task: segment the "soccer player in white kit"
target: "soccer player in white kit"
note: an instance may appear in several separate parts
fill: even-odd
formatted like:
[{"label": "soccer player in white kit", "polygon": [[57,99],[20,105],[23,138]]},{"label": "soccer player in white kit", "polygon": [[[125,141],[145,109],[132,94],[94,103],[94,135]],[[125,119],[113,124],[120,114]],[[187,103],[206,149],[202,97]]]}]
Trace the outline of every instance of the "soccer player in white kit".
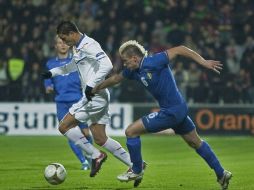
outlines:
[{"label": "soccer player in white kit", "polygon": [[124,150],[120,144],[120,143],[107,136],[105,130],[106,125],[110,124],[109,105],[110,97],[107,89],[102,90],[97,93],[93,94],[92,90],[95,85],[105,80],[106,75],[110,72],[113,66],[110,60],[97,41],[80,32],[75,24],[69,21],[62,21],[57,27],[57,35],[69,46],[73,46],[73,57],[70,63],[47,71],[41,75],[45,78],[50,78],[59,75],[67,74],[71,72],[78,71],[79,74],[84,95],[79,102],[73,105],[63,119],[59,124],[59,131],[69,139],[82,148],[86,153],[92,157],[92,163],[90,177],[94,177],[100,169],[102,164],[107,158],[107,154],[104,152],[99,150],[92,145],[81,132],[74,127],[80,122],[87,123],[94,138],[94,142],[100,146],[104,147],[106,149],[125,164],[130,167],[132,166],[130,159],[129,153]]}]

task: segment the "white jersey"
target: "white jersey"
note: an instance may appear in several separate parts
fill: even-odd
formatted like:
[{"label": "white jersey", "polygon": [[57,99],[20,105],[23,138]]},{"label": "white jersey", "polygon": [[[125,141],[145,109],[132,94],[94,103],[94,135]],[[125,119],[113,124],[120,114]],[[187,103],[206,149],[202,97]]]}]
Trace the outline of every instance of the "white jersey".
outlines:
[{"label": "white jersey", "polygon": [[55,68],[50,70],[52,74],[53,77],[59,75],[61,75],[76,71],[78,71],[83,89],[85,89],[86,85],[93,87],[97,84],[104,80],[106,76],[110,71],[113,67],[113,66],[109,58],[103,50],[98,42],[84,34],[79,43],[77,46],[73,47],[73,57],[70,63],[65,65],[64,66]]},{"label": "white jersey", "polygon": [[[63,66],[51,69],[52,77],[59,75],[63,75],[71,72],[78,71],[80,78],[82,87],[84,93],[86,86],[95,87],[95,85],[99,83],[104,80],[106,76],[110,71],[113,67],[111,62],[107,55],[102,49],[98,42],[91,38],[85,35],[84,34],[77,46],[73,47],[73,57],[70,63]],[[75,116],[78,121],[87,123],[89,125],[93,123],[108,125],[110,124],[109,103],[109,93],[107,89],[97,92],[93,98],[92,96],[92,101],[88,102],[85,95],[81,98],[79,102],[75,104],[69,109],[69,113]]]}]

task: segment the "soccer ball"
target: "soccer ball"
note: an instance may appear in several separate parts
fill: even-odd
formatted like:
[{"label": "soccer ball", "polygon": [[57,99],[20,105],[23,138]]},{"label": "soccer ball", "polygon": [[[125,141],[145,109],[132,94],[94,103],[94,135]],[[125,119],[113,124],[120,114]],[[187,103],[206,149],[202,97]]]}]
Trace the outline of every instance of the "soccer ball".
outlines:
[{"label": "soccer ball", "polygon": [[65,179],[67,174],[66,170],[62,164],[58,163],[52,163],[50,164],[46,167],[44,172],[44,176],[48,183],[52,184],[53,185],[57,185],[63,183]]}]

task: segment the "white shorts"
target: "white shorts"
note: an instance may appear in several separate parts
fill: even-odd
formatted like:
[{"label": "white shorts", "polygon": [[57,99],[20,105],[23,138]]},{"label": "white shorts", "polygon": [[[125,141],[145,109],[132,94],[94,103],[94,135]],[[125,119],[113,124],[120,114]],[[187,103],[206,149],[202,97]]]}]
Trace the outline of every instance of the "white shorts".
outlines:
[{"label": "white shorts", "polygon": [[88,102],[84,94],[80,101],[72,105],[73,106],[69,109],[69,113],[74,116],[77,120],[83,123],[87,123],[89,127],[92,124],[96,123],[97,124],[101,124],[110,125],[109,103],[110,98],[108,90],[105,90],[100,92],[100,94],[96,94],[93,98],[92,96],[92,101]]}]

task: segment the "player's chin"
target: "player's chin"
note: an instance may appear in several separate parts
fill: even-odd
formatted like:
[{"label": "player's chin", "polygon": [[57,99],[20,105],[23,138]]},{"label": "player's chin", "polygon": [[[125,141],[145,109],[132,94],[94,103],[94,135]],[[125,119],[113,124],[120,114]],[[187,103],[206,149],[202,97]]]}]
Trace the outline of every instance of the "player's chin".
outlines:
[{"label": "player's chin", "polygon": [[128,69],[132,71],[132,70],[136,69],[132,67],[127,67]]}]

